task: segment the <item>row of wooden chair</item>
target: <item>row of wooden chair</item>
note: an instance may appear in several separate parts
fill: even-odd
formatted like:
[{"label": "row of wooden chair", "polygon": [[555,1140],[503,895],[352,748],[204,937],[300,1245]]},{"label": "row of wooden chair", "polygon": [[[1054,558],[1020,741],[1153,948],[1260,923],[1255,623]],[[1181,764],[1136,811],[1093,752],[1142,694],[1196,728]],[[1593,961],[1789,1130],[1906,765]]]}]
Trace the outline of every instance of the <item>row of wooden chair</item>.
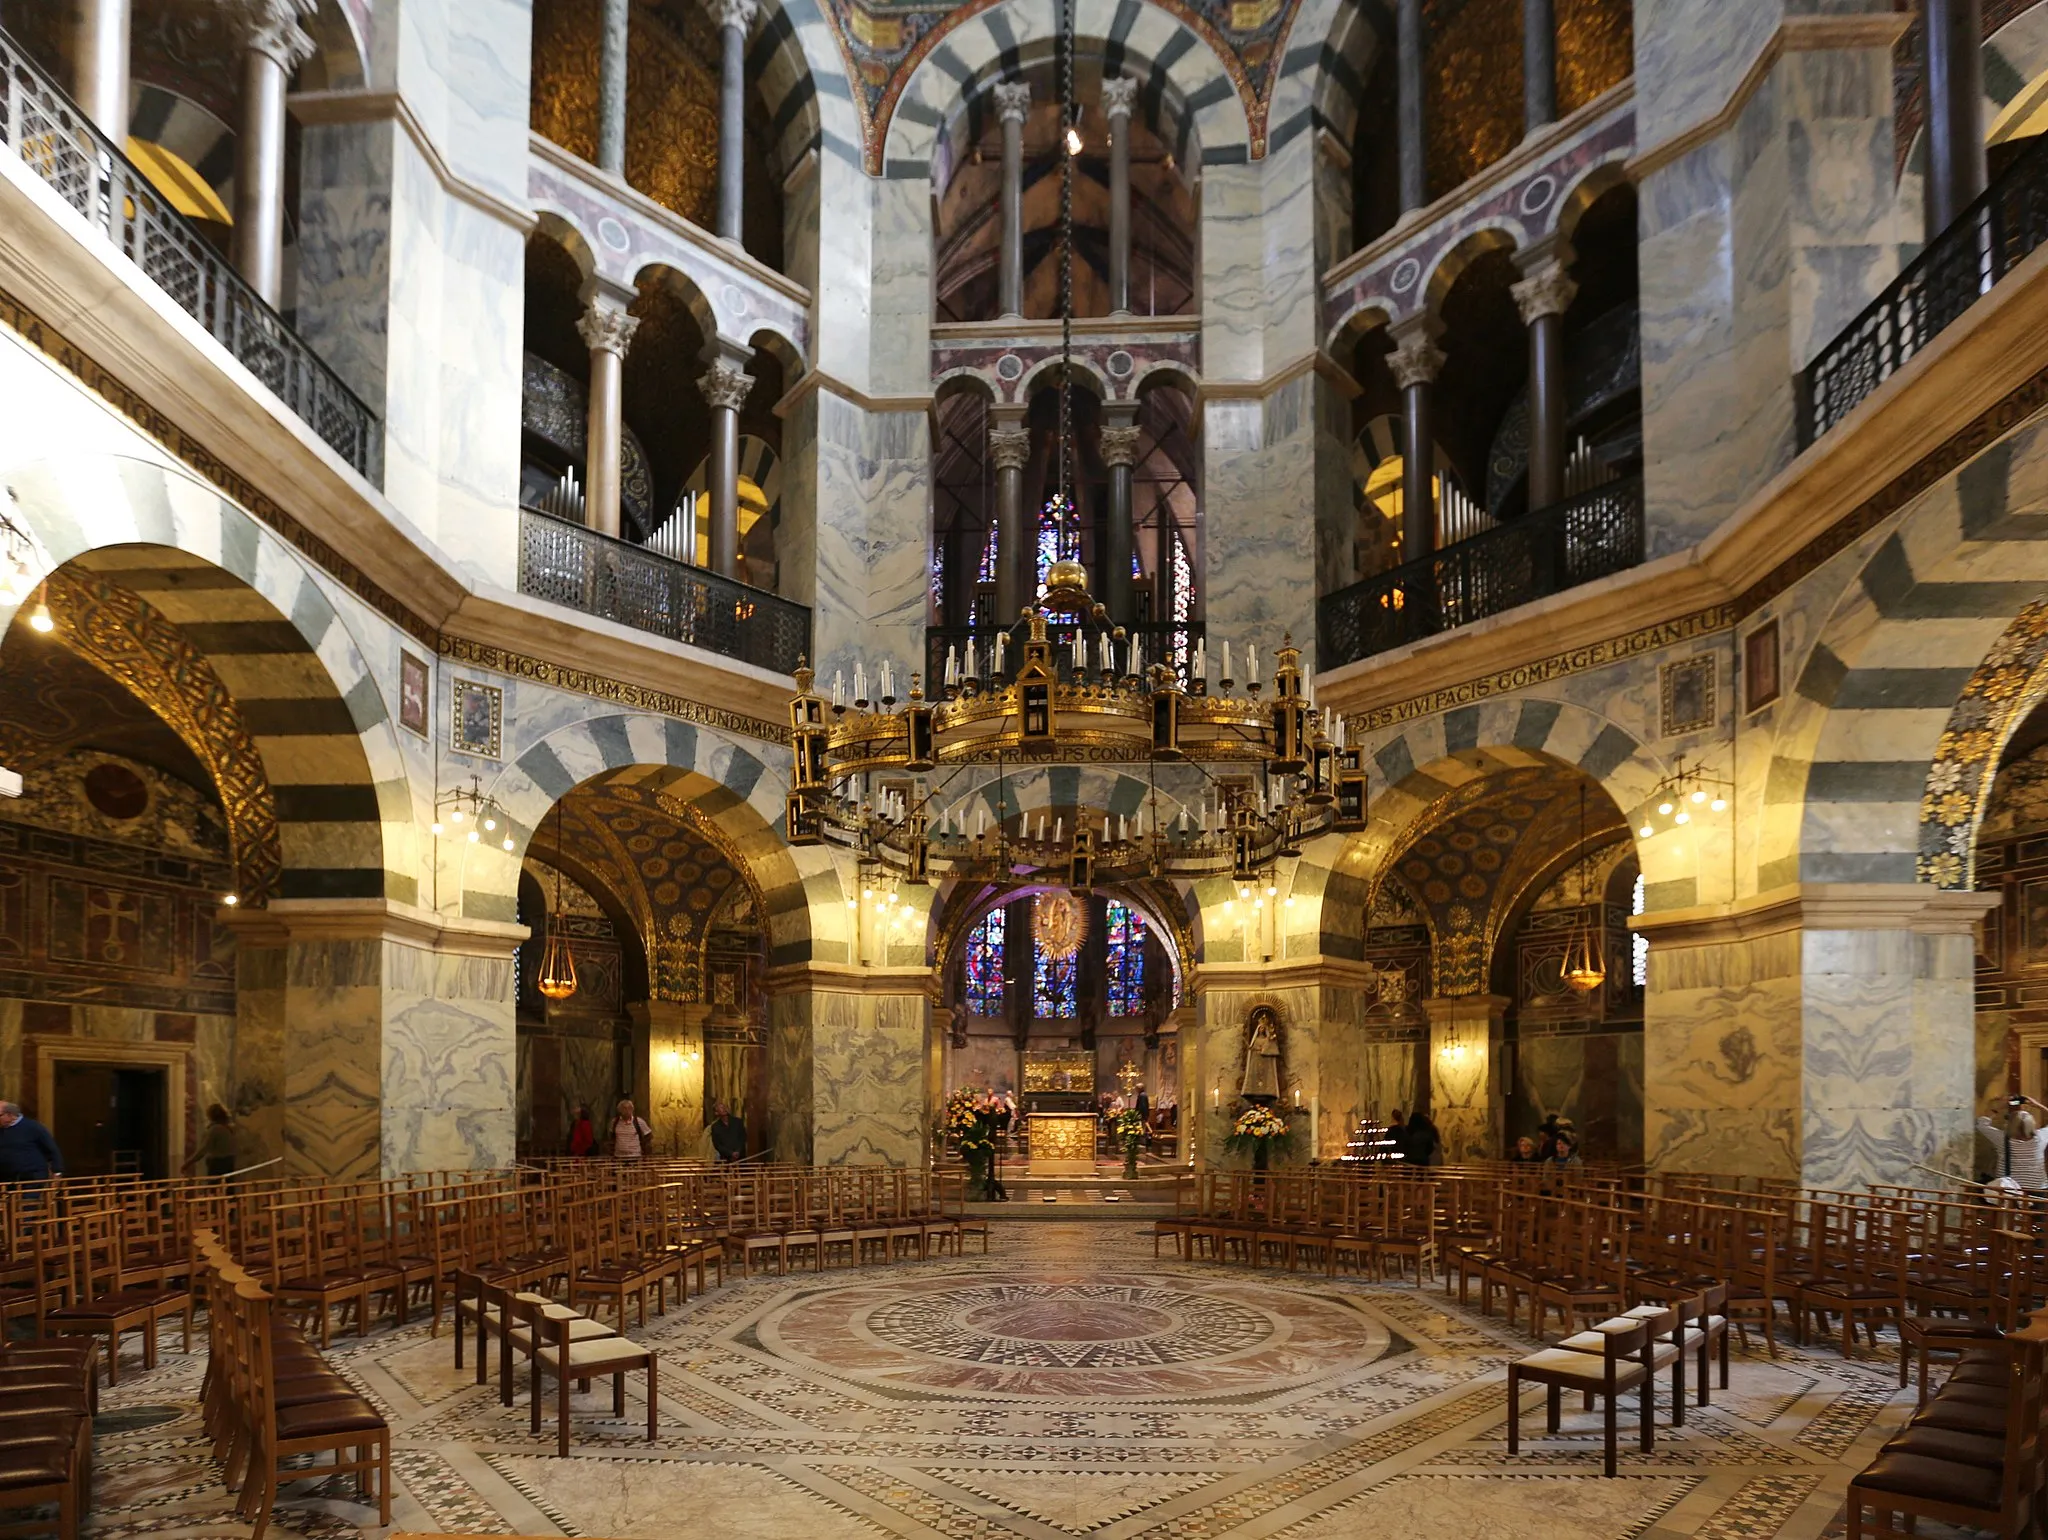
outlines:
[{"label": "row of wooden chair", "polygon": [[381,1415],[345,1380],[329,1368],[319,1350],[255,1276],[239,1264],[210,1230],[193,1235],[194,1265],[207,1302],[209,1356],[202,1392],[203,1421],[230,1491],[240,1491],[236,1511],[252,1525],[251,1540],[262,1540],[281,1482],[353,1475],[360,1495],[368,1502],[372,1475],[382,1528],[391,1524],[390,1431]]},{"label": "row of wooden chair", "polygon": [[587,1390],[592,1379],[606,1377],[613,1379],[613,1416],[625,1416],[625,1375],[643,1371],[647,1377],[647,1436],[650,1442],[659,1438],[657,1351],[625,1337],[623,1318],[617,1331],[542,1292],[501,1286],[478,1274],[463,1272],[457,1278],[454,1331],[456,1368],[463,1367],[464,1345],[473,1331],[476,1383],[486,1383],[490,1343],[497,1342],[500,1401],[505,1405],[515,1404],[514,1359],[525,1359],[530,1369],[530,1428],[535,1435],[542,1431],[542,1382],[547,1376],[556,1380],[558,1452],[566,1457],[570,1447],[571,1384]]}]

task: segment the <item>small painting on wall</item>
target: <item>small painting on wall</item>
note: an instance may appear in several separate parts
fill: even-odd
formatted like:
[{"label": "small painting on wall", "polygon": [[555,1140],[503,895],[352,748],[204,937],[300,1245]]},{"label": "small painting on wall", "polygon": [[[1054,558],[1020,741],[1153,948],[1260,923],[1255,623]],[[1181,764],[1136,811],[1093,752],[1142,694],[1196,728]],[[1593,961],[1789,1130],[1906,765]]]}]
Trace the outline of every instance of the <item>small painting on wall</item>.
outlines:
[{"label": "small painting on wall", "polygon": [[1780,693],[1780,671],[1778,625],[1775,618],[1759,626],[1744,639],[1744,711],[1753,712],[1776,700]]},{"label": "small painting on wall", "polygon": [[1715,659],[1710,653],[1665,665],[1661,670],[1662,734],[1668,738],[1711,728],[1715,719]]},{"label": "small painting on wall", "polygon": [[495,759],[501,756],[502,689],[468,680],[456,680],[453,687],[452,706],[452,749],[457,752]]},{"label": "small painting on wall", "polygon": [[422,737],[428,736],[429,710],[429,670],[425,660],[401,649],[400,656],[400,703],[399,720],[402,727]]}]

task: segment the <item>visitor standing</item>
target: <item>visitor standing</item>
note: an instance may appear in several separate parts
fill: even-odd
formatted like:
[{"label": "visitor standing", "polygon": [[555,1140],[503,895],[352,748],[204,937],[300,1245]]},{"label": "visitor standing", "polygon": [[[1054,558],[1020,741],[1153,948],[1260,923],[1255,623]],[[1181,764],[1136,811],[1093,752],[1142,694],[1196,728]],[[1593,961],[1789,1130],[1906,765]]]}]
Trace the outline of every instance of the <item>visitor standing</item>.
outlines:
[{"label": "visitor standing", "polygon": [[652,1126],[636,1114],[633,1101],[623,1099],[619,1102],[611,1132],[612,1154],[615,1159],[638,1160],[645,1154],[653,1132]]},{"label": "visitor standing", "polygon": [[735,1163],[745,1159],[747,1138],[745,1126],[742,1120],[732,1114],[728,1105],[720,1103],[715,1106],[715,1116],[710,1128],[710,1138],[715,1158],[718,1163]]},{"label": "visitor standing", "polygon": [[2027,1096],[2012,1096],[2005,1102],[2006,1120],[2003,1129],[1990,1116],[1980,1117],[1977,1127],[2000,1150],[2001,1166],[1994,1174],[2008,1177],[2029,1193],[2048,1193],[2048,1134],[2029,1107],[2048,1113],[2048,1107]]},{"label": "visitor standing", "polygon": [[1407,1163],[1412,1166],[1426,1166],[1435,1163],[1440,1152],[1441,1140],[1431,1118],[1424,1112],[1416,1111],[1408,1118],[1406,1147]]},{"label": "visitor standing", "polygon": [[568,1151],[571,1156],[584,1157],[593,1154],[597,1141],[592,1118],[587,1104],[580,1103],[574,1108],[568,1142]]},{"label": "visitor standing", "polygon": [[0,1102],[0,1182],[38,1181],[63,1174],[63,1159],[50,1131],[38,1121],[26,1116],[18,1105],[11,1102]]},{"label": "visitor standing", "polygon": [[231,1115],[223,1105],[216,1103],[207,1109],[208,1126],[201,1140],[183,1166],[188,1172],[203,1159],[207,1176],[218,1177],[229,1175],[236,1165],[234,1124]]}]

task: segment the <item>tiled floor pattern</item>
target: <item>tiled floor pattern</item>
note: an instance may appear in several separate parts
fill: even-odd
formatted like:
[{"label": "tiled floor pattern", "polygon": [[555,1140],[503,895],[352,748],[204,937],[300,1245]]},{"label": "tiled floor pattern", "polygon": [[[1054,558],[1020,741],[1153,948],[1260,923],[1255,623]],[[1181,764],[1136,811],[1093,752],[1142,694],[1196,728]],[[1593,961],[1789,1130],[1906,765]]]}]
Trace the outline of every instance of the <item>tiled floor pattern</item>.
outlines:
[{"label": "tiled floor pattern", "polygon": [[[608,1384],[578,1399],[575,1455],[555,1458],[553,1430],[531,1439],[524,1408],[503,1409],[423,1326],[337,1342],[331,1356],[394,1424],[398,1528],[477,1533],[800,1540],[886,1536],[1048,1540],[1325,1540],[1370,1534],[1511,1535],[1517,1540],[1807,1540],[1837,1532],[1843,1485],[1906,1412],[1891,1360],[1844,1361],[1829,1347],[1739,1356],[1732,1386],[1643,1456],[1625,1443],[1619,1478],[1602,1480],[1596,1420],[1569,1401],[1562,1434],[1544,1437],[1539,1398],[1525,1412],[1523,1453],[1505,1452],[1503,1365],[1528,1344],[1432,1290],[1154,1260],[1148,1225],[1095,1223],[999,1225],[987,1257],[734,1283],[634,1333],[662,1346],[661,1440],[645,1442],[643,1380],[630,1380],[628,1416],[612,1419]],[[169,1352],[155,1373],[136,1372],[103,1398],[94,1532],[108,1536],[244,1536],[198,1436],[194,1402],[202,1361]],[[312,1540],[354,1540],[373,1515],[337,1489],[291,1488],[273,1523]]]}]

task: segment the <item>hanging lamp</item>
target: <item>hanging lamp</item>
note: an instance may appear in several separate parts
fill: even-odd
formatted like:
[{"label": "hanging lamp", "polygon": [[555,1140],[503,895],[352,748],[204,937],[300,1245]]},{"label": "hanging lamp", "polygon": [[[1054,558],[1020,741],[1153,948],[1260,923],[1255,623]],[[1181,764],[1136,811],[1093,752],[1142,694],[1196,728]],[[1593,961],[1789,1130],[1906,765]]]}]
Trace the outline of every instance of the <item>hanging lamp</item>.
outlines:
[{"label": "hanging lamp", "polygon": [[[1569,987],[1583,995],[1589,995],[1605,983],[1604,942],[1600,927],[1586,917],[1568,941],[1561,967],[1562,977]],[[1579,787],[1579,837],[1578,842],[1579,904],[1583,916],[1586,908],[1585,786]]]},{"label": "hanging lamp", "polygon": [[572,997],[578,989],[578,978],[572,949],[563,924],[561,859],[562,845],[562,803],[557,802],[556,880],[555,903],[547,924],[547,938],[536,986],[544,997],[551,1001],[560,1001]]}]

